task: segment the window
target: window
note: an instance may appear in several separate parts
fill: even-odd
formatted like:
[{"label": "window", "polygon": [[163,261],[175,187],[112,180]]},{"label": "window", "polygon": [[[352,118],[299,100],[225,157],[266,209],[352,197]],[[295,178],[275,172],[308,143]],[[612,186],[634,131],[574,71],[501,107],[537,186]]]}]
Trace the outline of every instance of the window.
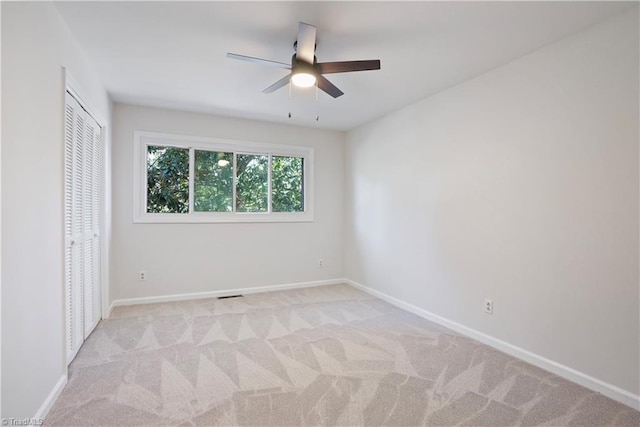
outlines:
[{"label": "window", "polygon": [[135,132],[134,152],[134,222],[263,222],[312,221],[312,182],[313,148],[191,137],[144,132]]},{"label": "window", "polygon": [[268,212],[268,171],[269,163],[268,156],[255,154],[238,154],[236,157],[237,176],[236,181],[236,210],[239,212]]},{"label": "window", "polygon": [[274,212],[300,212],[304,210],[304,193],[303,189],[304,175],[304,158],[300,157],[272,156],[272,180],[273,184],[272,191],[272,208]]},{"label": "window", "polygon": [[197,212],[233,212],[233,182],[234,178],[233,153],[229,152],[220,152],[199,150],[195,150],[194,169],[194,210]]},{"label": "window", "polygon": [[188,213],[189,201],[189,150],[175,147],[153,146],[148,146],[146,159],[147,183],[146,211],[150,213]]}]

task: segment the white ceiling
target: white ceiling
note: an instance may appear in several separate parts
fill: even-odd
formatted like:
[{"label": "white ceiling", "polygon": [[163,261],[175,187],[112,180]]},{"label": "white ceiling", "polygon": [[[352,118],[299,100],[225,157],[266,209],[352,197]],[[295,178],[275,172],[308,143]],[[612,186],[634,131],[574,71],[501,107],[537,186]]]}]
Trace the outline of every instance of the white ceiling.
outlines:
[{"label": "white ceiling", "polygon": [[[633,6],[632,2],[184,2],[57,2],[58,9],[100,75],[114,101],[341,130],[349,129],[478,75],[596,23]],[[272,94],[263,94],[262,90],[285,75],[288,71],[226,58],[225,53],[230,52],[290,63],[299,20],[317,26],[317,57],[319,62],[365,59],[381,59],[381,70],[327,75],[346,94],[335,100],[321,91],[316,105],[314,89],[294,89],[290,101],[288,86]],[[315,121],[316,111],[321,119]]]}]

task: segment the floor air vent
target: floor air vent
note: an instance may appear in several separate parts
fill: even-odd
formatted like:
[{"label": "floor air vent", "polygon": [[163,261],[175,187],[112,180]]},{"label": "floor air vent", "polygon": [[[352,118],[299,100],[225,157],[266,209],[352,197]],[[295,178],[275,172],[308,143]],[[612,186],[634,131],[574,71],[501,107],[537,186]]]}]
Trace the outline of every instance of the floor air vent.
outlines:
[{"label": "floor air vent", "polygon": [[237,295],[233,295],[217,297],[217,299],[222,299],[239,298],[244,296],[239,294]]}]

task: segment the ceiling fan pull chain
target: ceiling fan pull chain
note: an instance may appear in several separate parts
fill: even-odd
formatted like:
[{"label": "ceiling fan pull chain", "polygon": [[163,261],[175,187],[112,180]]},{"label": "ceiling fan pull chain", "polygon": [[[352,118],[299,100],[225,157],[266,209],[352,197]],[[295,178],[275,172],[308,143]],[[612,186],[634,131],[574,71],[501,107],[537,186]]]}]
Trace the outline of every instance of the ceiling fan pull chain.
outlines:
[{"label": "ceiling fan pull chain", "polygon": [[290,83],[289,86],[289,109],[288,118],[291,118],[292,116],[291,109],[292,111],[292,88]]},{"label": "ceiling fan pull chain", "polygon": [[318,121],[319,121],[319,95],[318,97],[319,90],[317,82],[316,83],[315,87],[316,103],[316,113],[315,120]]}]

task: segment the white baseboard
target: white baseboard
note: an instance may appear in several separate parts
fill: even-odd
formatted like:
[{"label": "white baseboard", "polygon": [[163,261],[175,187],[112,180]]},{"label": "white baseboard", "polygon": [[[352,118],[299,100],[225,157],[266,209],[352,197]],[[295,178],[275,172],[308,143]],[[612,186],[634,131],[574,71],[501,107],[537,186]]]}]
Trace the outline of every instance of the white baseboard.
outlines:
[{"label": "white baseboard", "polygon": [[559,376],[597,392],[637,410],[640,410],[640,396],[566,366],[529,351],[435,314],[354,281],[349,279],[343,279],[343,282],[355,287],[405,310],[490,346],[510,355],[516,357],[542,369],[549,371]]},{"label": "white baseboard", "polygon": [[63,390],[68,380],[66,372],[60,378],[43,403],[36,413],[33,418],[36,419],[44,419]]},{"label": "white baseboard", "polygon": [[239,294],[246,294],[293,289],[329,285],[344,284],[346,279],[331,279],[326,280],[303,282],[287,284],[273,285],[236,289],[190,293],[137,298],[119,299],[115,300],[111,303],[106,317],[109,317],[114,307],[121,306],[156,303],[180,301],[198,299],[214,298]]}]

